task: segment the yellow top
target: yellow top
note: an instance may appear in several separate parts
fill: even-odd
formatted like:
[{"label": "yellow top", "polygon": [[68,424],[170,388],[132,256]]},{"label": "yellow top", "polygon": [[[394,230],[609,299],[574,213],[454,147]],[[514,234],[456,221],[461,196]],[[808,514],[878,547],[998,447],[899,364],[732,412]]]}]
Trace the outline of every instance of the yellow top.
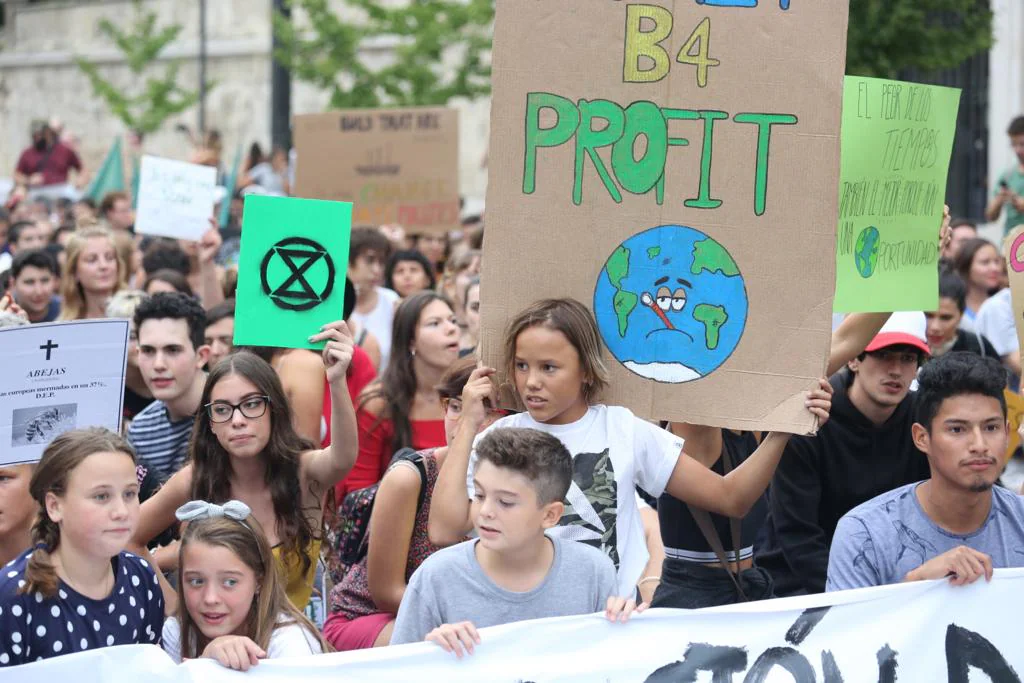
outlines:
[{"label": "yellow top", "polygon": [[311,562],[308,570],[303,574],[303,557],[288,557],[282,558],[279,545],[272,548],[289,600],[300,612],[305,609],[311,597],[321,542],[319,539],[314,539],[306,550]]}]

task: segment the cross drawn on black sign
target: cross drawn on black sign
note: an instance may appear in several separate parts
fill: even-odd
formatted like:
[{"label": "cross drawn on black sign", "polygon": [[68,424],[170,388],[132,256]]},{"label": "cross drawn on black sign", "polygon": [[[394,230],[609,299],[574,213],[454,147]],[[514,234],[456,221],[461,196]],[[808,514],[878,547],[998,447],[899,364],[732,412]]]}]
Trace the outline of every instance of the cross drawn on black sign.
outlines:
[{"label": "cross drawn on black sign", "polygon": [[[335,267],[329,253],[318,243],[307,238],[293,237],[282,240],[270,248],[261,263],[261,280],[264,293],[280,308],[299,311],[311,309],[323,302],[331,295],[335,277]],[[315,264],[322,260],[325,264],[328,272],[323,291],[316,292],[306,278],[306,272]],[[275,256],[287,266],[290,275],[276,287],[271,286],[268,279],[268,272]]]}]

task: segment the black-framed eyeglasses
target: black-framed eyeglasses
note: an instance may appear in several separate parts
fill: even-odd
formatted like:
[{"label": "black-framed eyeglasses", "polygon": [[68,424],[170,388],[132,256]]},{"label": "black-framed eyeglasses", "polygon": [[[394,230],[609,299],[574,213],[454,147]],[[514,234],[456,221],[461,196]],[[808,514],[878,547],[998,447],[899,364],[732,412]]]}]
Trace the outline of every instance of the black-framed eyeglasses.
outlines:
[{"label": "black-framed eyeglasses", "polygon": [[271,400],[266,394],[248,397],[238,404],[232,404],[225,401],[218,401],[210,403],[204,406],[212,423],[223,423],[232,420],[235,410],[239,410],[244,417],[251,419],[263,417]]}]

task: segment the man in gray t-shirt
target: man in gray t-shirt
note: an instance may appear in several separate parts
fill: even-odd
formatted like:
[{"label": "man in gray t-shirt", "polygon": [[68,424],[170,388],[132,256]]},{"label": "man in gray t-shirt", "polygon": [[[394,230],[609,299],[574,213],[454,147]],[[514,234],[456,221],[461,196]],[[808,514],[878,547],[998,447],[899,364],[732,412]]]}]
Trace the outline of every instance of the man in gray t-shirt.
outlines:
[{"label": "man in gray t-shirt", "polygon": [[478,540],[472,540],[440,550],[425,561],[412,576],[401,603],[390,645],[422,641],[433,629],[445,624],[468,621],[478,628],[531,619],[586,614],[605,610],[608,598],[615,594],[616,576],[612,562],[601,551],[582,543],[552,538],[554,557],[548,574],[538,586],[528,592],[513,592],[500,587],[487,576],[477,560],[475,550]]},{"label": "man in gray t-shirt", "polygon": [[840,519],[830,551],[826,590],[832,591],[917,580],[950,578],[954,584],[968,584],[983,576],[990,580],[993,568],[1024,567],[1024,500],[1003,488],[994,486],[1001,472],[1008,439],[1004,393],[1005,372],[996,360],[964,352],[950,352],[926,364],[920,373],[916,422],[911,426],[915,445],[928,457],[931,479],[901,487],[859,505]]},{"label": "man in gray t-shirt", "polygon": [[1024,566],[1024,499],[1001,487],[990,489],[991,505],[988,516],[980,528],[965,534],[956,534],[933,522],[924,511],[918,499],[919,483],[904,486],[877,497],[855,508],[840,520],[830,553],[826,589],[832,591],[903,582],[910,573],[931,560],[963,546],[988,556],[992,567],[1000,568]]}]

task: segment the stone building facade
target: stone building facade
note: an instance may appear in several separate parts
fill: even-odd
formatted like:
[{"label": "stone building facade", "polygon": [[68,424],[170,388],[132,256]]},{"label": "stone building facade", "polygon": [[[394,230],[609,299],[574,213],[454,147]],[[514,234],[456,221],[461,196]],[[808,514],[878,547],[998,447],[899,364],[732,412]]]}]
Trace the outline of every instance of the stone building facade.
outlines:
[{"label": "stone building facade", "polygon": [[[98,63],[105,77],[129,88],[133,78],[121,55],[99,32],[97,22],[104,17],[121,26],[129,26],[134,15],[132,0],[7,0],[4,4],[4,21],[0,34],[0,177],[10,176],[20,152],[29,142],[28,126],[33,119],[57,117],[80,138],[79,150],[86,164],[95,169],[116,137],[126,132],[123,125],[93,93],[89,82],[73,60],[76,55]],[[206,97],[206,127],[218,129],[224,138],[226,163],[230,163],[237,145],[259,142],[267,149],[271,133],[271,0],[206,0],[207,80],[216,84]],[[158,13],[157,26],[180,24],[183,28],[177,39],[160,57],[180,61],[179,84],[184,88],[197,90],[199,77],[200,0],[143,0],[145,10]],[[460,180],[463,195],[482,200],[486,186],[485,164],[489,127],[489,101],[450,103],[460,110]],[[180,122],[196,130],[199,110],[195,107],[168,121],[161,131],[146,139],[146,152],[181,159],[189,153],[186,138],[174,128]],[[329,94],[293,78],[291,107],[294,114],[323,112],[327,107]],[[388,46],[384,45],[366,50],[367,62],[386,57]],[[303,16],[293,17],[301,27]]]}]

